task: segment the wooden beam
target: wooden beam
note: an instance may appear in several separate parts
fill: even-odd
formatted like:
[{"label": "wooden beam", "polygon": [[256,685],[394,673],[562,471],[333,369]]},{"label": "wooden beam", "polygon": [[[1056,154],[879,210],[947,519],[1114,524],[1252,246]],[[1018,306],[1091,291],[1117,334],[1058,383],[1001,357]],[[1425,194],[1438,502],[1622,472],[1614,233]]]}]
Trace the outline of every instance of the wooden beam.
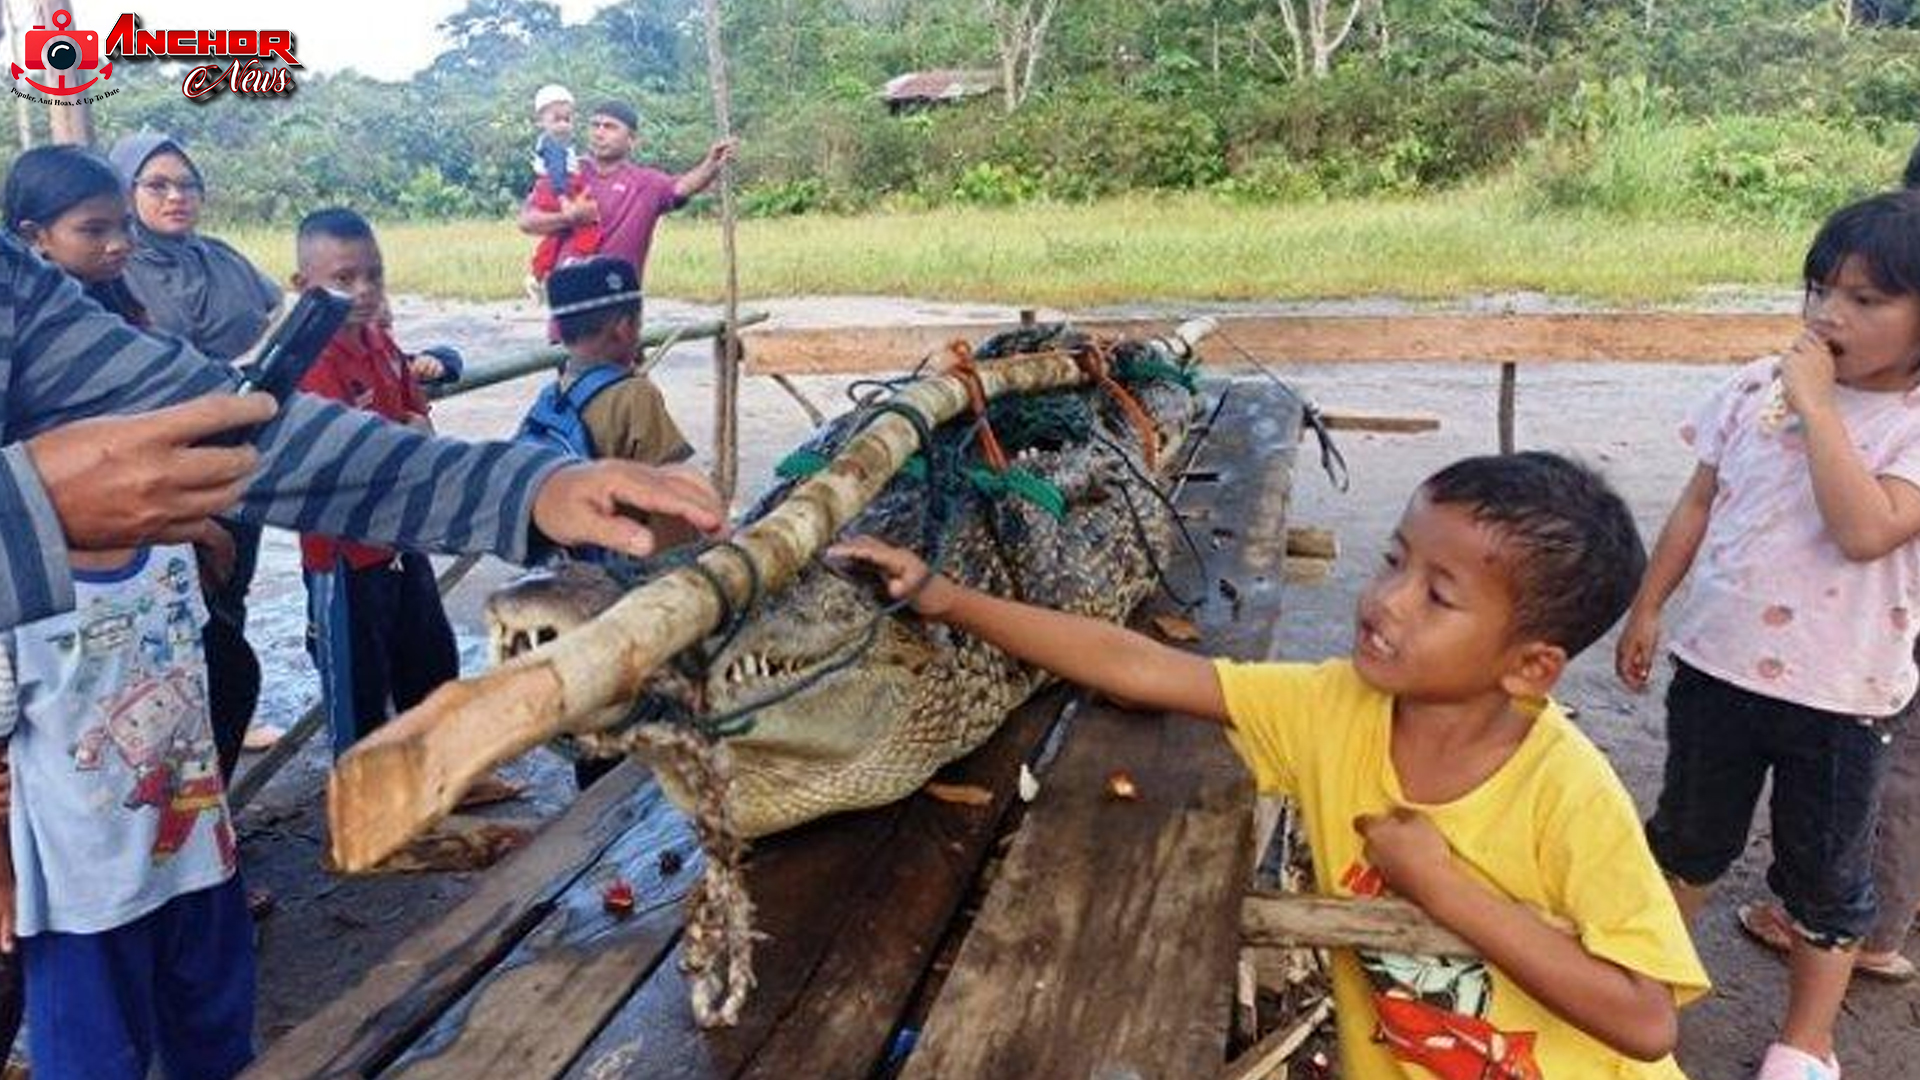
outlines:
[{"label": "wooden beam", "polygon": [[[1250,354],[1263,360],[1293,363],[1382,362],[1389,361],[1734,363],[1783,349],[1802,329],[1799,316],[1749,313],[1605,312],[1576,314],[1495,315],[1409,314],[1386,316],[1266,316],[1220,317],[1221,331],[1200,347],[1206,362],[1230,367]],[[1006,323],[958,323],[941,325],[759,330],[746,334],[753,347],[748,369],[755,374],[863,373],[901,371],[955,339],[973,340],[1006,329]],[[1101,334],[1150,334],[1164,332],[1173,322],[1150,320],[1083,320],[1075,324]]]}]

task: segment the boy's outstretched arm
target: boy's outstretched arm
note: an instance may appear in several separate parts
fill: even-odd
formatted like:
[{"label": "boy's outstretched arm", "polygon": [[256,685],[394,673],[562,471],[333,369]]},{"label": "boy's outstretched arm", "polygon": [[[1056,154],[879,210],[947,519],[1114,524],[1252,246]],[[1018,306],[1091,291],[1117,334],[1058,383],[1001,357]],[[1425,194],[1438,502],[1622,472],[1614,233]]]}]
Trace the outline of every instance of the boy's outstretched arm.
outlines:
[{"label": "boy's outstretched arm", "polygon": [[1366,861],[1380,871],[1391,888],[1474,947],[1488,961],[1554,1014],[1620,1053],[1637,1060],[1655,1061],[1672,1054],[1678,1035],[1677,1007],[1671,986],[1589,953],[1578,939],[1554,928],[1527,907],[1496,895],[1456,869],[1446,840],[1429,818],[1405,807],[1385,815],[1362,815],[1354,824],[1366,842]]},{"label": "boy's outstretched arm", "polygon": [[1225,700],[1210,659],[1177,650],[1128,629],[1102,621],[993,597],[938,575],[932,575],[919,556],[868,537],[855,537],[830,548],[826,555],[871,565],[884,576],[889,595],[895,599],[912,596],[911,605],[920,615],[974,635],[1017,658],[1070,681],[1125,701],[1130,705],[1178,712],[1216,721],[1227,720]]},{"label": "boy's outstretched arm", "polygon": [[1717,468],[1699,463],[1668,517],[1657,540],[1616,647],[1616,673],[1625,685],[1636,691],[1646,689],[1659,639],[1661,609],[1688,573],[1707,530],[1712,503],[1719,486]]}]

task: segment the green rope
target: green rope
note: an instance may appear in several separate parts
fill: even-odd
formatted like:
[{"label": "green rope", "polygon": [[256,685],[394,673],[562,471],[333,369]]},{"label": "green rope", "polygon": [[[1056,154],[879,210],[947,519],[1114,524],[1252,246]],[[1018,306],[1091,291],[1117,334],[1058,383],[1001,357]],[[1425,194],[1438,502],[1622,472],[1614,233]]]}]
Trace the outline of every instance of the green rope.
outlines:
[{"label": "green rope", "polygon": [[1198,392],[1198,372],[1193,366],[1175,364],[1151,355],[1131,354],[1119,357],[1113,367],[1113,376],[1123,383],[1168,382],[1176,384],[1191,392]]},{"label": "green rope", "polygon": [[988,498],[999,499],[1011,496],[1021,498],[1052,516],[1057,521],[1065,521],[1067,509],[1066,498],[1057,486],[1037,475],[1018,467],[1010,468],[1005,473],[997,473],[987,466],[969,466],[962,470],[975,489]]}]

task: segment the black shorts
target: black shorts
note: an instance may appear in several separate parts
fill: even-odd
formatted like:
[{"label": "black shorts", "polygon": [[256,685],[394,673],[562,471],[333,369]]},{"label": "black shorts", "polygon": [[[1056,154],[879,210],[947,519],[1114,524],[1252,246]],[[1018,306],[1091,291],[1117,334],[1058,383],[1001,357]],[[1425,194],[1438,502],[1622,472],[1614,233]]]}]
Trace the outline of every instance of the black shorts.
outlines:
[{"label": "black shorts", "polygon": [[1875,826],[1894,718],[1854,716],[1823,711],[1746,691],[1675,660],[1676,670],[1667,693],[1668,753],[1661,796],[1645,830],[1654,855],[1666,874],[1692,885],[1705,885],[1720,878],[1745,848],[1757,799],[1770,770],[1774,776],[1770,807],[1774,858],[1766,876],[1769,885],[1810,940],[1826,947],[1845,947],[1871,930],[1876,907],[1872,878]]}]

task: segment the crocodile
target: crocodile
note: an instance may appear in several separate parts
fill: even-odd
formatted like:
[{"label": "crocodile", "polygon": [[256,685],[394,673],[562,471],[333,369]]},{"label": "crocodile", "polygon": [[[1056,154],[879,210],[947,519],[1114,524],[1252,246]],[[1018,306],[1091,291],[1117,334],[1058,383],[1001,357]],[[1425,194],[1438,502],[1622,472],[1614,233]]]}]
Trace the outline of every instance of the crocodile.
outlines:
[{"label": "crocodile", "polygon": [[[695,671],[656,679],[656,687],[683,708],[669,712],[740,716],[745,730],[728,738],[732,827],[743,838],[761,837],[833,813],[884,804],[913,793],[943,765],[977,748],[1048,676],[963,633],[891,612],[876,582],[817,560],[778,595],[762,597]],[[940,427],[927,469],[897,476],[847,529],[918,549],[944,573],[987,592],[1110,621],[1122,620],[1160,583],[1174,534],[1173,513],[1160,493],[1199,410],[1190,363],[1176,363],[1162,344],[1126,340],[1109,347],[1061,327],[1039,327],[997,335],[972,352],[976,363],[1049,349],[1105,350],[1131,404],[1097,386],[994,401],[986,421],[1013,468],[1046,484],[1015,484],[971,461],[986,436],[970,418]],[[597,614],[659,567],[573,563],[529,575],[490,596],[485,612],[495,656],[507,657],[552,639]],[[860,409],[825,425],[791,460],[828,456],[864,419]],[[677,769],[656,769],[670,798],[685,808],[697,800]],[[792,481],[774,486],[744,517],[750,522],[780,504]],[[606,726],[616,728],[624,706],[606,714]]]}]

